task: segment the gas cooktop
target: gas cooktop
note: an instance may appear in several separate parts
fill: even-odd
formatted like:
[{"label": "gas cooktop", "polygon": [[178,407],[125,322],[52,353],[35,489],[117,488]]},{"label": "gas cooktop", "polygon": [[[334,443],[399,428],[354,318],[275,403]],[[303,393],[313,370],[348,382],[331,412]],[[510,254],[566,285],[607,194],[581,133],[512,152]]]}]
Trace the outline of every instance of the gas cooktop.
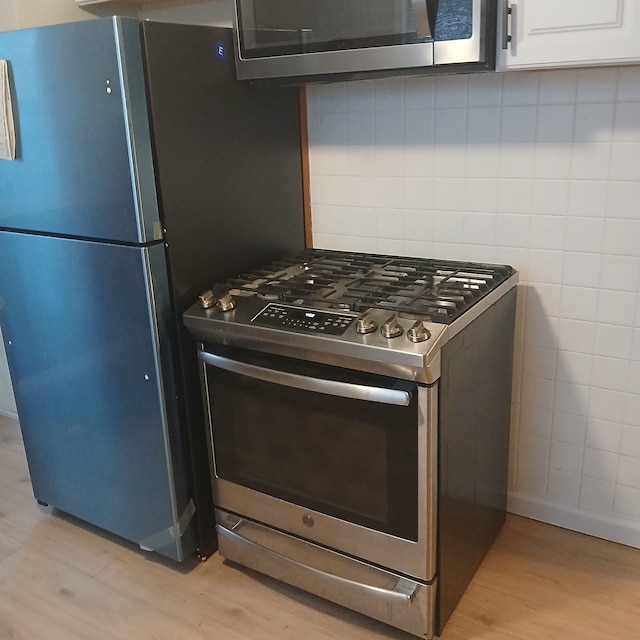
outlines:
[{"label": "gas cooktop", "polygon": [[[387,369],[382,363],[393,363],[395,368],[426,369],[444,343],[517,284],[517,273],[511,266],[468,262],[311,249],[215,285],[200,296],[199,302],[185,313],[184,320],[193,335],[204,342],[236,346],[347,366],[364,357],[370,364],[368,370],[379,372]],[[422,374],[406,373],[400,377],[416,377]]]},{"label": "gas cooktop", "polygon": [[510,266],[441,260],[319,250],[308,250],[298,255],[242,275],[214,288],[219,295],[245,296],[254,295],[268,301],[276,301],[288,304],[314,306],[363,312],[371,308],[385,309],[427,321],[448,324],[515,273]]}]

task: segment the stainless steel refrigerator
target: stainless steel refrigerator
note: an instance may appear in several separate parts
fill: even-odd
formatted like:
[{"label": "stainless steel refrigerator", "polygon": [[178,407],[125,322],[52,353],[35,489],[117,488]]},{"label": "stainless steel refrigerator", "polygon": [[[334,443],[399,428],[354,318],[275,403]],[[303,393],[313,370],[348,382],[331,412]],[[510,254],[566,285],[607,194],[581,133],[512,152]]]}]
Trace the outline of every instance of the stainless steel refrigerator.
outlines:
[{"label": "stainless steel refrigerator", "polygon": [[142,22],[129,18],[106,18],[0,34],[0,59],[7,60],[16,140],[16,160],[0,160],[0,318],[35,499],[177,561],[197,552],[203,558],[215,550],[205,431],[195,346],[181,323],[182,312],[212,283],[304,247],[299,107],[297,88],[258,89],[235,79],[230,29]]}]

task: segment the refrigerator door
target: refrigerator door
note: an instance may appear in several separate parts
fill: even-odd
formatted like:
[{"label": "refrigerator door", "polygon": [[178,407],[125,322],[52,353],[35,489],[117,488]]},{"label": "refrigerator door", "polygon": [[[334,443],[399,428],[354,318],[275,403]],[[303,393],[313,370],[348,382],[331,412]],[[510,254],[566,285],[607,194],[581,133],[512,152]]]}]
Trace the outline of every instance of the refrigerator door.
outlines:
[{"label": "refrigerator door", "polygon": [[0,254],[4,265],[0,271],[0,316],[34,493],[38,500],[179,561],[194,551],[190,523],[194,511],[177,433],[172,432],[177,421],[170,352],[164,351],[171,342],[169,299],[162,244],[144,248],[0,231]]},{"label": "refrigerator door", "polygon": [[138,21],[132,19],[110,18],[0,34],[0,59],[8,60],[16,136],[16,161],[4,161],[0,175],[0,227],[69,236],[135,243],[161,239],[153,169]]}]

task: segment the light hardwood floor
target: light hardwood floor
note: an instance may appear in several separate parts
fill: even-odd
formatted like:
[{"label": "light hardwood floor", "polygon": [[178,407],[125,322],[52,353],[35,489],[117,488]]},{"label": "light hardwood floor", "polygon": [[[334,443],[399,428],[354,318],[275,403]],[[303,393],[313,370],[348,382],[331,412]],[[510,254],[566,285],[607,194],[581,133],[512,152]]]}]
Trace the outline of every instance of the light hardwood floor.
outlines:
[{"label": "light hardwood floor", "polygon": [[[0,415],[0,640],[9,640],[299,640],[410,640],[411,636],[254,573],[223,562],[217,553],[205,563],[194,561],[180,566],[144,553],[131,544],[58,513],[47,515],[38,510],[33,499],[18,425]],[[484,561],[442,635],[442,640],[632,640],[640,639],[640,551],[511,515],[500,537]]]}]

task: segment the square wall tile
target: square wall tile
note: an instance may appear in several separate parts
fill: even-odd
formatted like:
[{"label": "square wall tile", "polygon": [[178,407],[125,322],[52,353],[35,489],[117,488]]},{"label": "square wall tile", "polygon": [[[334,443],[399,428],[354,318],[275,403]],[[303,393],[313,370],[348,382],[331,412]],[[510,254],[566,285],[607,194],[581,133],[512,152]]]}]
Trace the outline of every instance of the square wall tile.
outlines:
[{"label": "square wall tile", "polygon": [[587,423],[587,431],[585,443],[588,447],[614,453],[618,453],[623,450],[621,447],[622,441],[621,441],[623,429],[621,424],[601,419],[589,417]]},{"label": "square wall tile", "polygon": [[618,78],[617,69],[605,68],[582,68],[578,69],[577,86],[577,104],[588,103],[610,102],[613,103],[616,99]]},{"label": "square wall tile", "polygon": [[559,411],[554,411],[552,415],[552,431],[551,435],[553,440],[572,444],[582,446],[585,440],[587,424],[587,417],[584,415],[573,414]]},{"label": "square wall tile", "polygon": [[551,468],[548,475],[548,495],[554,499],[569,503],[576,506],[579,499],[580,485],[581,477],[579,473],[573,473],[557,469]]},{"label": "square wall tile", "polygon": [[574,105],[540,105],[537,110],[537,120],[536,141],[546,143],[570,142],[573,140],[574,128]]},{"label": "square wall tile", "polygon": [[629,361],[625,359],[609,358],[598,356],[593,356],[592,369],[591,384],[595,387],[617,391],[626,391],[629,377]]},{"label": "square wall tile", "polygon": [[404,79],[404,106],[407,111],[415,109],[432,109],[435,104],[435,77],[426,76],[412,78],[410,77]]},{"label": "square wall tile", "polygon": [[635,65],[628,67],[620,67],[618,70],[618,85],[617,100],[621,102],[631,101],[632,102],[640,102],[640,65]]},{"label": "square wall tile", "polygon": [[580,475],[582,470],[583,454],[584,450],[582,446],[570,443],[552,440],[550,446],[550,455],[549,466],[554,469],[575,474]]},{"label": "square wall tile", "polygon": [[546,466],[520,461],[517,466],[516,483],[517,491],[534,496],[542,498],[546,495],[547,487],[547,477],[548,469]]},{"label": "square wall tile", "polygon": [[[557,216],[564,220],[564,216],[568,211],[569,189],[570,181],[561,179],[536,179],[533,184],[532,201],[532,212],[538,214],[547,214]],[[538,150],[539,144],[536,151],[534,174],[537,174],[537,164],[540,159],[540,155]],[[550,242],[555,243],[559,241],[555,238],[549,238]],[[561,241],[564,243],[564,233]]]},{"label": "square wall tile", "polygon": [[551,72],[547,71],[541,72],[539,76],[538,97],[539,104],[566,104],[573,105],[575,101],[578,77],[578,71],[575,69],[563,69]]},{"label": "square wall tile", "polygon": [[608,183],[603,180],[571,180],[569,190],[569,201],[568,212],[577,218],[590,217],[604,217],[606,213],[608,190]]},{"label": "square wall tile", "polygon": [[583,466],[582,471],[583,475],[603,480],[612,483],[616,482],[618,466],[618,454],[597,449],[586,448],[584,452]]},{"label": "square wall tile", "polygon": [[575,106],[573,140],[582,143],[607,142],[611,140],[613,129],[615,110],[615,104],[579,104]]},{"label": "square wall tile", "polygon": [[546,463],[549,455],[549,446],[550,442],[548,438],[541,437],[521,430],[519,435],[518,444],[518,460],[522,461],[541,464],[541,462]]},{"label": "square wall tile", "polygon": [[520,406],[520,430],[540,437],[548,439],[551,434],[552,411],[550,409],[522,403]]},{"label": "square wall tile", "polygon": [[570,383],[575,385],[586,386],[592,384],[592,368],[594,357],[589,353],[583,353],[563,350],[559,350],[557,358],[556,375],[556,380]]},{"label": "square wall tile", "polygon": [[615,502],[614,504],[615,512],[632,518],[640,519],[640,489],[619,485],[615,489]]},{"label": "square wall tile", "polygon": [[568,318],[562,318],[559,323],[559,339],[558,343],[561,350],[565,350],[571,352],[578,352],[591,355],[593,351],[596,331],[596,324],[592,321],[588,321],[576,320]]},{"label": "square wall tile", "polygon": [[617,483],[620,484],[637,489],[640,489],[640,458],[622,455],[619,458],[617,473]]},{"label": "square wall tile", "polygon": [[586,476],[582,477],[580,496],[580,505],[604,511],[612,511],[614,502],[615,484]]}]

